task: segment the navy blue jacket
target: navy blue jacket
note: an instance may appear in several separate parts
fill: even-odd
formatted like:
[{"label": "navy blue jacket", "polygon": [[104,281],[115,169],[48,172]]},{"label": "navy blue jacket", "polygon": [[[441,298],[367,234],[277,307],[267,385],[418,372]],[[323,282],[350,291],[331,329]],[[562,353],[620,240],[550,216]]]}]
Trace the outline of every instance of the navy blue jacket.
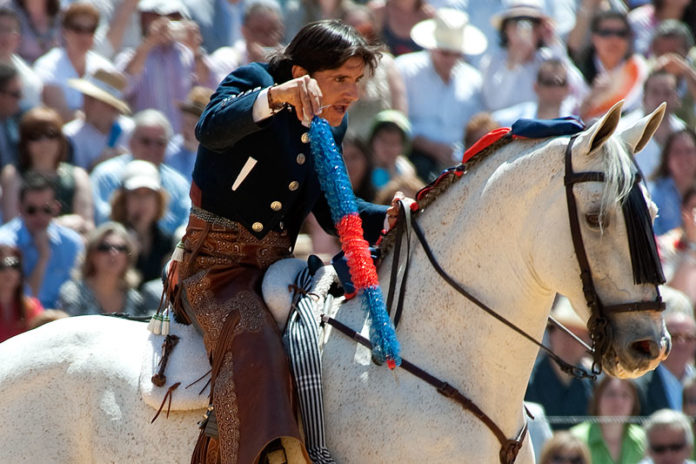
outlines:
[{"label": "navy blue jacket", "polygon": [[[239,68],[225,78],[211,98],[196,127],[196,135],[200,144],[193,173],[192,200],[193,204],[218,215],[241,223],[258,238],[262,238],[269,230],[286,231],[294,241],[306,216],[312,211],[321,225],[328,233],[336,234],[327,203],[320,189],[309,146],[308,129],[301,124],[293,110],[284,110],[269,118],[255,123],[252,116],[254,102],[262,89],[287,80],[273,78],[265,64],[254,63]],[[372,243],[376,240],[382,227],[386,207],[358,200],[358,209],[362,219],[366,239]],[[250,157],[256,160],[254,167],[233,192],[232,187]],[[341,125],[332,129],[337,145],[341,144],[348,123],[345,118]]]}]

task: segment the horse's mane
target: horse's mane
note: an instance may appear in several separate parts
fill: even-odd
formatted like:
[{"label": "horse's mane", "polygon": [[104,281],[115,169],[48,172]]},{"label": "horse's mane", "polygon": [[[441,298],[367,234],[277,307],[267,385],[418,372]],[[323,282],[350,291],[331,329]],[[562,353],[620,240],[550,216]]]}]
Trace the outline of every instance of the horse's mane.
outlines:
[{"label": "horse's mane", "polygon": [[[600,210],[601,216],[617,203],[622,203],[629,193],[633,185],[636,172],[630,153],[620,142],[610,138],[602,147],[596,155],[602,157],[602,167],[605,177],[604,187],[601,202]],[[478,153],[466,163],[448,169],[434,181],[419,192],[417,203],[419,208],[411,213],[417,216],[436,200],[455,183],[465,176],[470,176],[474,170],[492,155],[515,140],[513,136],[507,134]],[[396,235],[393,228],[383,238],[380,244],[381,256],[384,257],[391,249],[396,239]],[[539,144],[549,139],[548,138],[538,140]]]}]

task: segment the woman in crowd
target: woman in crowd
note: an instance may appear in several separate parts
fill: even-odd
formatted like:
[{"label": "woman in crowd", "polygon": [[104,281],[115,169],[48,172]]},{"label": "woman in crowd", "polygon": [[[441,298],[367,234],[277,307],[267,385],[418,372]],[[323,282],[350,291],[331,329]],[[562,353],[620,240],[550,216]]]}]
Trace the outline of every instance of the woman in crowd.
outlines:
[{"label": "woman in crowd", "polygon": [[19,203],[19,192],[23,175],[30,171],[35,171],[53,180],[56,188],[56,196],[61,206],[59,215],[73,215],[69,219],[71,223],[78,231],[91,229],[93,219],[93,207],[89,177],[85,171],[66,162],[68,142],[62,132],[62,119],[56,111],[47,107],[37,107],[24,114],[19,123],[18,166],[6,165],[0,174],[0,184],[3,194],[2,198],[3,220],[8,221],[18,215]]},{"label": "woman in crowd", "polygon": [[560,431],[555,433],[544,445],[538,461],[539,464],[592,464],[592,462],[589,450],[584,442],[570,433],[565,431]]},{"label": "woman in crowd", "polygon": [[156,167],[151,163],[141,160],[134,160],[127,165],[124,171],[122,185],[114,194],[112,198],[111,219],[122,224],[129,229],[134,236],[136,242],[137,252],[136,268],[142,276],[142,283],[161,278],[163,266],[172,249],[172,237],[160,229],[157,222],[162,218],[167,207],[168,197],[161,184],[159,173]]},{"label": "woman in crowd", "polygon": [[566,55],[565,48],[557,36],[551,19],[544,12],[540,4],[527,0],[510,2],[510,7],[492,18],[499,32],[501,48],[488,45],[490,50],[481,61],[481,69],[483,80],[482,92],[485,105],[488,111],[495,111],[525,102],[538,101],[534,88],[538,71],[542,62],[553,57],[561,59],[567,67],[567,80],[572,93],[578,100],[587,92],[586,87],[579,72],[570,62]]},{"label": "woman in crowd", "polygon": [[637,52],[646,56],[650,50],[650,45],[655,31],[660,22],[670,19],[681,21],[690,27],[692,34],[696,33],[696,4],[690,0],[652,0],[646,4],[636,8],[629,13],[628,18],[632,28],[636,35],[634,44]]},{"label": "woman in crowd", "polygon": [[582,119],[589,120],[603,114],[618,101],[624,100],[623,110],[627,112],[636,108],[641,104],[643,83],[648,73],[646,62],[641,56],[633,51],[633,33],[626,14],[618,11],[604,11],[595,15],[591,22],[591,45],[581,54],[576,64],[590,87],[590,92],[583,101],[579,111]]},{"label": "woman in crowd", "polygon": [[43,311],[43,307],[37,299],[24,294],[24,278],[22,266],[22,256],[17,248],[6,246],[0,246],[0,342],[29,329],[32,320]]},{"label": "woman in crowd", "polygon": [[2,2],[3,5],[9,5],[18,15],[20,22],[20,31],[21,39],[19,47],[16,53],[29,63],[33,63],[37,58],[46,53],[52,48],[58,46],[60,42],[60,24],[59,20],[60,10],[60,0],[11,0]]},{"label": "woman in crowd", "polygon": [[65,283],[60,290],[60,307],[71,316],[112,313],[125,313],[133,315],[145,315],[141,297],[135,289],[139,281],[134,265],[137,254],[135,245],[128,233],[122,225],[107,221],[89,234],[85,249],[85,255],[76,278]]},{"label": "woman in crowd", "polygon": [[653,202],[657,205],[659,213],[654,222],[654,231],[658,236],[682,225],[682,200],[687,190],[692,187],[696,177],[696,131],[686,128],[669,134],[662,151],[660,164],[655,174],[653,181],[649,186]]},{"label": "woman in crowd", "polygon": [[99,69],[114,71],[114,65],[102,56],[91,50],[94,44],[94,35],[99,23],[99,11],[93,6],[86,3],[73,3],[65,10],[62,20],[62,26],[63,46],[54,48],[35,61],[34,70],[43,83],[43,100],[46,105],[56,109],[67,123],[76,117],[76,112],[82,108],[83,96],[79,91],[68,86],[68,80],[80,78],[93,74]]},{"label": "woman in crowd", "polygon": [[425,0],[370,0],[368,5],[375,15],[378,30],[376,31],[382,41],[387,47],[393,56],[422,50],[422,47],[415,43],[410,35],[411,30],[415,24],[427,19],[433,18],[435,14],[434,8]]},{"label": "woman in crowd", "polygon": [[[620,421],[584,422],[569,429],[571,433],[585,442],[590,450],[593,464],[633,464],[637,462],[643,457],[645,450],[645,435],[640,425],[625,422]],[[589,408],[589,415],[603,417],[620,418],[639,415],[640,406],[637,388],[631,380],[615,378],[606,376],[600,380],[595,389]]]}]

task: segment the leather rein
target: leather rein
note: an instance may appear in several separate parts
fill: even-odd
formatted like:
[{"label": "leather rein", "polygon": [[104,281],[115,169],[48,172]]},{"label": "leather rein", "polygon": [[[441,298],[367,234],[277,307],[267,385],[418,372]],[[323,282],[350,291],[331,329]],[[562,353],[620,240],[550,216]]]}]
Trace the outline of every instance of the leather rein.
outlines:
[{"label": "leather rein", "polygon": [[[572,240],[577,258],[585,297],[592,312],[588,325],[593,346],[590,350],[594,360],[591,372],[565,362],[549,348],[471,294],[439,264],[417,220],[402,203],[399,209],[399,219],[395,228],[396,238],[386,305],[390,314],[393,307],[397,281],[401,281],[398,298],[394,314],[394,323],[397,327],[403,311],[404,299],[410,261],[410,229],[414,232],[433,268],[450,286],[481,309],[537,346],[556,362],[563,371],[578,378],[589,378],[594,380],[601,371],[601,357],[610,339],[610,326],[607,315],[616,312],[661,310],[665,308],[658,291],[656,301],[642,301],[612,305],[603,305],[595,288],[581,233],[576,202],[573,192],[573,185],[584,182],[605,182],[604,173],[591,171],[576,173],[572,167],[572,146],[576,137],[572,136],[565,150],[565,175],[564,180]],[[472,401],[450,384],[430,374],[402,357],[401,368],[434,387],[441,394],[455,401],[485,424],[497,438],[501,446],[499,454],[501,464],[513,464],[527,434],[528,426],[527,421],[514,439],[509,439],[495,422]],[[365,347],[371,348],[370,341],[346,325],[326,315],[322,315],[322,323],[328,324]],[[403,234],[407,235],[407,258],[403,266],[399,266]],[[461,165],[454,169],[461,171],[465,168]],[[574,337],[585,346],[584,342]]]}]

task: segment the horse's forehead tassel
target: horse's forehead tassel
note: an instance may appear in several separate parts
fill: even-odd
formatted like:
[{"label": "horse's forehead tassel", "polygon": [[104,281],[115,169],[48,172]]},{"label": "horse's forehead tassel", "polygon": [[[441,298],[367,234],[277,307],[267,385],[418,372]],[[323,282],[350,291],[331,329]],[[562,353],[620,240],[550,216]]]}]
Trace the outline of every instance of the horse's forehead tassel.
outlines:
[{"label": "horse's forehead tassel", "polygon": [[400,349],[392,321],[387,313],[377,275],[376,269],[370,255],[368,244],[363,237],[362,222],[357,209],[357,204],[342,157],[336,146],[330,127],[326,120],[315,116],[310,126],[310,147],[321,188],[329,205],[332,218],[338,232],[342,248],[346,256],[350,273],[356,289],[360,294],[363,309],[367,311],[371,319],[370,338],[372,345],[373,355],[381,362],[386,361],[388,368],[393,369],[401,363]]}]

